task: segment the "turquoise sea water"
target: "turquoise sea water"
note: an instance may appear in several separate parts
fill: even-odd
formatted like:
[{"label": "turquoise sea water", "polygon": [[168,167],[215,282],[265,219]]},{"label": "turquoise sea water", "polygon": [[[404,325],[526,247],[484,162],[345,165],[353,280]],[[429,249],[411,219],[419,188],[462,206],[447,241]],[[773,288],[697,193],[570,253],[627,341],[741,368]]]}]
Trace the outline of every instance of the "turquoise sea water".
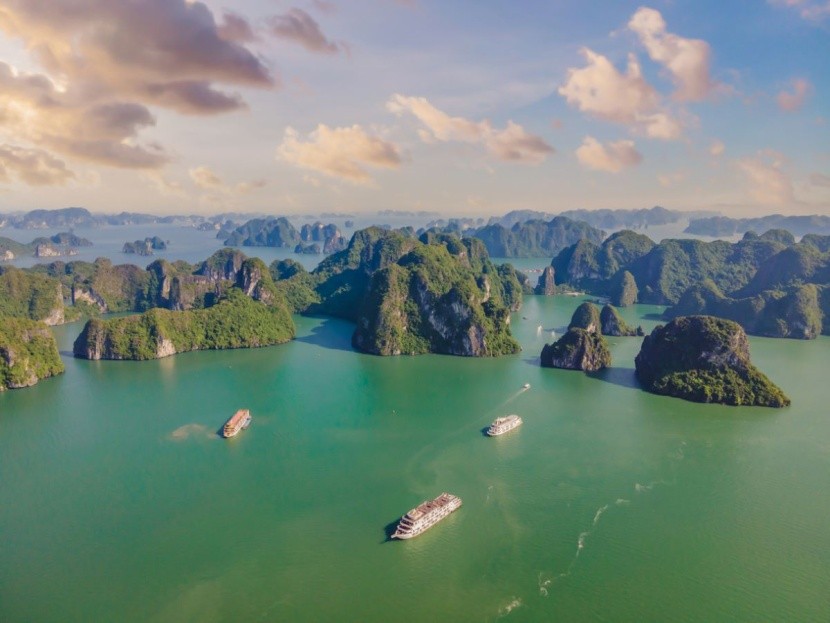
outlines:
[{"label": "turquoise sea water", "polygon": [[[830,616],[830,395],[825,378],[830,367],[830,341],[751,339],[753,360],[794,399],[791,408],[779,410],[701,405],[647,394],[636,388],[632,369],[640,338],[611,338],[614,367],[598,375],[539,368],[537,355],[553,329],[558,334],[580,299],[527,297],[524,309],[512,318],[524,352],[490,361],[436,356],[378,358],[350,350],[351,324],[338,320],[297,317],[299,339],[286,345],[256,350],[192,353],[152,362],[88,362],[65,357],[67,373],[32,388],[0,394],[0,622],[169,621],[627,621],[827,621]],[[406,510],[444,490],[463,497],[464,507],[422,537],[406,542],[386,542],[386,529]],[[226,442],[215,434],[228,416],[241,407],[251,408],[254,420],[249,430]],[[493,418],[510,413],[522,415],[524,427],[495,440],[481,434]],[[641,306],[623,311],[627,320],[653,327],[658,308]],[[65,354],[82,326],[75,324],[55,329]]]}]

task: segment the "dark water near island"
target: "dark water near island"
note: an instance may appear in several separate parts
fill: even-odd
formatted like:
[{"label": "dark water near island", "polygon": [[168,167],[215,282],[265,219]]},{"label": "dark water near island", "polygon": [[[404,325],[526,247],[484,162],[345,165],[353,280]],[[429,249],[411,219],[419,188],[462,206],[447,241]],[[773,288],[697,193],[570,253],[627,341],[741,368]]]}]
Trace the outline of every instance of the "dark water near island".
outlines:
[{"label": "dark water near island", "polygon": [[[88,362],[65,357],[67,373],[30,389],[0,394],[0,622],[431,621],[827,621],[830,610],[830,394],[826,380],[830,364],[830,341],[751,340],[753,358],[794,400],[785,410],[700,405],[646,394],[635,387],[632,368],[639,338],[612,338],[613,368],[596,376],[538,367],[537,356],[551,329],[561,331],[578,299],[529,297],[513,324],[525,352],[487,361],[437,356],[378,358],[350,350],[351,325],[337,320],[298,318],[299,338],[290,344],[259,350],[193,353],[152,362]],[[386,542],[386,528],[406,510],[444,490],[463,497],[462,509],[413,542]],[[248,430],[229,442],[215,435],[225,419],[237,408],[249,407],[255,419]],[[503,437],[489,440],[480,432],[495,416],[520,413],[525,426]],[[641,306],[625,311],[626,319],[652,327],[657,308]],[[62,349],[68,350],[81,325],[56,328]]]}]

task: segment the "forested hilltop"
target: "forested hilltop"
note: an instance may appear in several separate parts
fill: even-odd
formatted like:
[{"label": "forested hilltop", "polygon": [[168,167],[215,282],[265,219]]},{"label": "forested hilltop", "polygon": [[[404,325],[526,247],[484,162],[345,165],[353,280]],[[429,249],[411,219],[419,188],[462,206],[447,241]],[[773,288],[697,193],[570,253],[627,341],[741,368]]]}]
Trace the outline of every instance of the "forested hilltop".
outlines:
[{"label": "forested hilltop", "polygon": [[[86,358],[125,359],[155,358],[189,350],[259,346],[283,342],[295,335],[291,312],[335,315],[357,323],[353,342],[358,349],[380,355],[415,354],[431,352],[470,356],[493,356],[520,350],[509,329],[510,310],[520,309],[523,294],[532,291],[525,275],[507,265],[495,266],[481,241],[427,233],[417,240],[408,232],[370,228],[356,232],[346,249],[328,257],[311,274],[292,260],[275,261],[269,268],[260,259],[250,259],[238,250],[222,249],[200,264],[156,260],[143,269],[133,265],[114,265],[104,258],[91,262],[55,262],[25,270],[8,267],[0,270],[0,311],[2,315],[57,324],[85,316],[91,318],[75,345],[75,355]],[[99,315],[112,312],[138,312],[143,315],[97,321]]]},{"label": "forested hilltop", "polygon": [[616,304],[645,303],[667,305],[666,318],[696,314],[712,315],[736,321],[749,333],[773,337],[814,338],[822,333],[830,335],[830,236],[807,235],[797,244],[793,235],[785,230],[770,230],[760,236],[749,231],[740,242],[667,239],[657,244],[642,234],[629,231],[617,232],[600,244],[583,240],[562,251],[552,261],[556,282],[610,297]]}]

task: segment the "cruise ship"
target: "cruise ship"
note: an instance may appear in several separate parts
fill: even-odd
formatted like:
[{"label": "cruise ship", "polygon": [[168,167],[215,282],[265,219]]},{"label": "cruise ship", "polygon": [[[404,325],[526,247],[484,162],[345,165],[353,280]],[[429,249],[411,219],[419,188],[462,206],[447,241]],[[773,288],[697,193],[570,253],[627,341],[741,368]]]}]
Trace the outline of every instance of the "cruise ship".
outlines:
[{"label": "cruise ship", "polygon": [[423,502],[403,516],[391,538],[406,539],[414,538],[427,530],[459,508],[462,504],[462,500],[456,496],[445,492],[432,500]]},{"label": "cruise ship", "polygon": [[498,418],[492,422],[487,432],[488,436],[497,436],[508,432],[520,426],[523,422],[521,418],[518,415],[512,414],[505,417]]},{"label": "cruise ship", "polygon": [[230,438],[238,434],[242,430],[247,428],[250,424],[252,420],[249,409],[240,409],[226,422],[223,428],[222,434],[224,438]]}]

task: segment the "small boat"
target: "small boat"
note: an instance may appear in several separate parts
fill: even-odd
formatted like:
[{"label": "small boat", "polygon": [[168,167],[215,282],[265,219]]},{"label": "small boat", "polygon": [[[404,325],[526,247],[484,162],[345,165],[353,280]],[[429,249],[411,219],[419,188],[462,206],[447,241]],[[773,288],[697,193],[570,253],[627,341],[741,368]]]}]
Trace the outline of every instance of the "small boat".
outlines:
[{"label": "small boat", "polygon": [[531,388],[531,385],[529,383],[525,383],[522,388],[526,390]]},{"label": "small boat", "polygon": [[521,418],[518,415],[512,414],[505,417],[497,418],[490,426],[487,431],[487,436],[498,436],[506,433],[520,426],[523,422]]},{"label": "small boat", "polygon": [[222,431],[222,436],[225,438],[230,438],[236,435],[243,429],[247,429],[251,422],[252,418],[248,409],[239,409],[225,424]]}]

